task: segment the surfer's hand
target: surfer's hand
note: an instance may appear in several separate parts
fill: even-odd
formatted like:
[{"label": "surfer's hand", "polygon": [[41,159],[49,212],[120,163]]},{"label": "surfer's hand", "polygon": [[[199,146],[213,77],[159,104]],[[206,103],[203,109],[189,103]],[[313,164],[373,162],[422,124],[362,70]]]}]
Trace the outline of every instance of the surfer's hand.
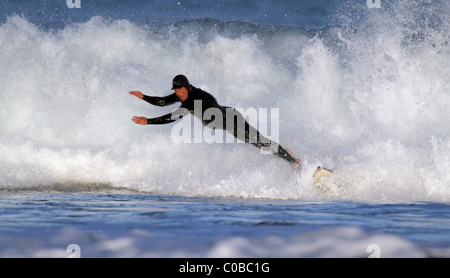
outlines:
[{"label": "surfer's hand", "polygon": [[138,91],[130,91],[129,94],[133,95],[139,98],[139,99],[143,99],[144,96],[142,92]]},{"label": "surfer's hand", "polygon": [[148,123],[148,119],[144,117],[134,116],[132,119],[133,122],[137,124],[143,125],[147,125]]}]

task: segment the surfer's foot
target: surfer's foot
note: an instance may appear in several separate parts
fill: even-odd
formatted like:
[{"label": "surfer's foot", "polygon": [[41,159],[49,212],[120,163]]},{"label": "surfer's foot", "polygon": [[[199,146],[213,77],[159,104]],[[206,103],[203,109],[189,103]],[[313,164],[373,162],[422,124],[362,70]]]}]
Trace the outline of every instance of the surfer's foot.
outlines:
[{"label": "surfer's foot", "polygon": [[296,157],[295,162],[292,163],[292,166],[297,169],[301,169],[301,161],[298,157],[297,159]]},{"label": "surfer's foot", "polygon": [[292,162],[291,165],[295,168],[297,169],[301,169],[301,159],[297,158],[294,157],[292,153],[293,152],[287,151],[290,156],[295,159],[295,162]]}]

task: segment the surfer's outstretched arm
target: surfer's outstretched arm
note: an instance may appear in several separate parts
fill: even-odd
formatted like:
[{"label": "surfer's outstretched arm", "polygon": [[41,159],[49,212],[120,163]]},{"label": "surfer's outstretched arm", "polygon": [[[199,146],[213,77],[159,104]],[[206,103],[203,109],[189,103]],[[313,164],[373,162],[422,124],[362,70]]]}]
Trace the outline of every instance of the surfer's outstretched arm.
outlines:
[{"label": "surfer's outstretched arm", "polygon": [[137,116],[134,116],[132,119],[133,122],[137,124],[146,125],[158,125],[171,123],[176,121],[180,119],[190,113],[188,109],[181,107],[175,110],[171,113],[158,117],[154,118],[149,118]]},{"label": "surfer's outstretched arm", "polygon": [[[134,123],[142,125],[153,124],[165,124],[173,122],[177,120],[187,113],[180,113],[178,109],[171,113],[155,118],[148,118],[139,116],[135,116],[131,119]],[[177,97],[175,93],[164,97],[154,97],[145,95],[139,91],[131,91],[128,93],[137,97],[137,98],[145,100],[147,102],[157,106],[166,106],[174,103],[180,101],[178,97]]]},{"label": "surfer's outstretched arm", "polygon": [[147,102],[154,105],[159,106],[165,106],[170,105],[179,101],[180,101],[176,94],[174,93],[164,97],[156,97],[144,95],[142,92],[138,91],[130,91],[129,94],[133,95],[140,99],[142,99]]},{"label": "surfer's outstretched arm", "polygon": [[155,118],[149,118],[138,116],[133,116],[132,121],[137,124],[144,125],[152,124],[153,125],[167,124],[175,121],[175,119],[172,119],[172,113],[171,113]]}]

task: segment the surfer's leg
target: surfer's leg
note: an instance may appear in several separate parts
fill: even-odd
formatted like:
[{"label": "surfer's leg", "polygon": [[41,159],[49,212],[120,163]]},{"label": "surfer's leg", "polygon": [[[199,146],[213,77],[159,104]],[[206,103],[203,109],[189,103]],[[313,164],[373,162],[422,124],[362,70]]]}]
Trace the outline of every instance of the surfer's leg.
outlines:
[{"label": "surfer's leg", "polygon": [[294,157],[286,150],[282,147],[283,146],[278,145],[278,151],[275,153],[274,154],[281,158],[286,160],[288,162],[295,165],[300,163],[300,160]]},{"label": "surfer's leg", "polygon": [[245,136],[246,134],[245,142],[253,145],[256,147],[273,154],[285,160],[291,164],[298,164],[300,161],[295,158],[286,150],[279,144],[265,137],[255,128],[246,122],[245,123]]},{"label": "surfer's leg", "polygon": [[[226,127],[226,131],[234,135],[238,139],[242,141],[253,145],[258,148],[273,154],[281,158],[294,165],[299,163],[299,160],[295,158],[281,146],[277,143],[265,137],[255,128],[248,123],[245,119],[242,114],[237,111],[238,110],[233,109],[233,119],[231,122],[229,117],[228,120],[224,125]],[[232,109],[231,107],[226,109]]]}]

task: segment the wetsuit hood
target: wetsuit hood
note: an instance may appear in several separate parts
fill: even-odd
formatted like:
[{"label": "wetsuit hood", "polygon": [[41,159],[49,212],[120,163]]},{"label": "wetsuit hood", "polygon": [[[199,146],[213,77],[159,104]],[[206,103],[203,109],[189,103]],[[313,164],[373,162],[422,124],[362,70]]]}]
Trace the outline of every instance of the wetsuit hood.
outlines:
[{"label": "wetsuit hood", "polygon": [[179,88],[184,87],[189,90],[191,86],[191,85],[188,80],[186,76],[182,75],[179,75],[175,76],[172,82],[172,90]]}]

